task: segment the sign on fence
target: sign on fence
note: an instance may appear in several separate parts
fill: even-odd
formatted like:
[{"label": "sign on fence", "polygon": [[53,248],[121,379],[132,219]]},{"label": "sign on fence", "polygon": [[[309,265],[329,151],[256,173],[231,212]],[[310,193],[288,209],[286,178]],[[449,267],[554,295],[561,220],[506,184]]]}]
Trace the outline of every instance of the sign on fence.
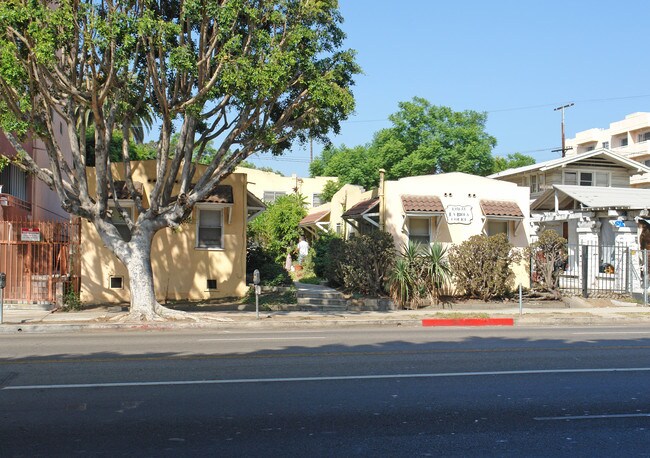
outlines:
[{"label": "sign on fence", "polygon": [[21,228],[21,242],[41,242],[41,234],[39,228]]}]

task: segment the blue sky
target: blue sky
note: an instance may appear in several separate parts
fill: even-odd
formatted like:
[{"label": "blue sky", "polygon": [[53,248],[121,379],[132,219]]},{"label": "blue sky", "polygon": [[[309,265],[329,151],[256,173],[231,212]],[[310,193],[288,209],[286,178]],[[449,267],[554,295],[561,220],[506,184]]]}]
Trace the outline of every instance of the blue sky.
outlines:
[{"label": "blue sky", "polygon": [[[550,151],[561,145],[560,125],[561,115],[552,108],[573,101],[576,105],[566,110],[566,133],[568,139],[579,131],[595,127],[603,128],[630,113],[650,110],[647,8],[646,2],[629,0],[611,1],[507,1],[367,0],[339,0],[349,47],[355,49],[364,74],[358,76],[355,85],[356,113],[343,123],[340,135],[331,137],[335,145],[355,146],[369,142],[376,131],[389,125],[388,116],[396,111],[398,102],[420,96],[437,105],[446,105],[458,111],[469,109],[488,112],[487,132],[498,139],[493,154],[502,156],[520,151],[542,161],[560,157]],[[252,161],[258,165],[270,166],[287,174],[308,175],[309,147],[297,147],[278,159],[263,156]],[[315,143],[313,152],[318,153],[323,148]]]}]

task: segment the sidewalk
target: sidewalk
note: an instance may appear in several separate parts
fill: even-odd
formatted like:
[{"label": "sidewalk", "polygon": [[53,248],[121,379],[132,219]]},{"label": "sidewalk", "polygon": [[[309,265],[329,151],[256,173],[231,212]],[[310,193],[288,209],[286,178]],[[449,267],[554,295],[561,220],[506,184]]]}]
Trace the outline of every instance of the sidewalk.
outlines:
[{"label": "sidewalk", "polygon": [[261,311],[258,320],[254,311],[228,311],[194,312],[188,313],[194,320],[141,322],[116,322],[127,314],[114,307],[100,307],[78,312],[51,312],[40,310],[24,310],[14,309],[4,310],[3,322],[0,326],[0,332],[16,333],[27,332],[72,332],[98,330],[152,330],[209,328],[214,329],[305,327],[384,326],[421,326],[424,318],[455,318],[485,316],[493,318],[514,318],[515,326],[558,326],[585,325],[608,326],[631,325],[650,325],[650,307],[622,304],[616,306],[602,307],[558,308],[524,308],[521,316],[517,305],[505,304],[497,309],[494,304],[487,304],[483,307],[464,308],[456,306],[452,309],[437,309],[353,312],[315,312],[283,311],[273,312]]}]

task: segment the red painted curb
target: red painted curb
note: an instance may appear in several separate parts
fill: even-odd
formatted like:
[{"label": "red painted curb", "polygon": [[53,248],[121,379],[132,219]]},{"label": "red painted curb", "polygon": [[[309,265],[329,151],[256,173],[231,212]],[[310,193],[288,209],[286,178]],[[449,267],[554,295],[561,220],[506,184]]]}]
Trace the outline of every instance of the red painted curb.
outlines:
[{"label": "red painted curb", "polygon": [[514,326],[514,318],[460,318],[458,319],[422,319],[422,326]]}]

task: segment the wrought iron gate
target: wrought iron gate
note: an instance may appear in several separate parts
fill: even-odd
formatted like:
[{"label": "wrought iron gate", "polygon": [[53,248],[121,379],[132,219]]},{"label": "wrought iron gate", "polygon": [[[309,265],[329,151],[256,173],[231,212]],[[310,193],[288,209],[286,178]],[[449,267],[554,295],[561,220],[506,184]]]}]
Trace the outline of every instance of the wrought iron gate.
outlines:
[{"label": "wrought iron gate", "polygon": [[7,282],[3,297],[7,302],[22,303],[40,303],[51,304],[57,302],[57,295],[61,301],[63,293],[72,290],[78,293],[79,287],[80,267],[78,257],[80,237],[80,222],[42,222],[20,221],[0,221],[0,271],[6,272]]},{"label": "wrought iron gate", "polygon": [[[635,259],[630,248],[622,245],[613,246],[591,245],[568,245],[565,259],[556,265],[557,284],[562,293],[566,295],[580,295],[584,297],[597,297],[620,296],[631,294]],[[532,284],[536,283],[538,275],[532,267]],[[531,266],[536,265],[532,261]]]}]

